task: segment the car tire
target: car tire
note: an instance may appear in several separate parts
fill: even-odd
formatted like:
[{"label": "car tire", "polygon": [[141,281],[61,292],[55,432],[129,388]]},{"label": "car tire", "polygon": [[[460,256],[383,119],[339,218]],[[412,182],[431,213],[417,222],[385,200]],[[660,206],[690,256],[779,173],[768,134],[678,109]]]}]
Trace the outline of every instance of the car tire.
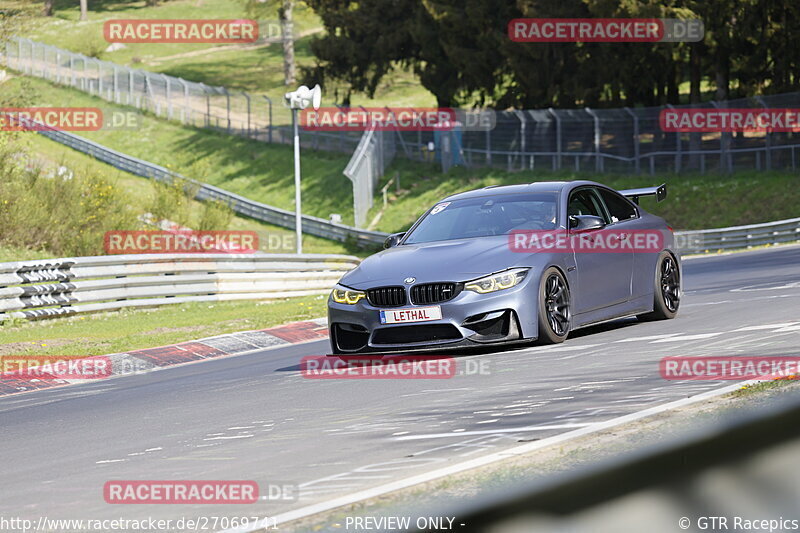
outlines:
[{"label": "car tire", "polygon": [[538,294],[538,344],[551,344],[563,342],[569,334],[571,323],[570,298],[569,288],[563,275],[557,268],[550,267],[541,275]]},{"label": "car tire", "polygon": [[654,304],[652,312],[636,316],[640,321],[649,321],[670,319],[674,318],[677,314],[680,303],[680,269],[674,256],[664,250],[659,256],[654,274]]}]

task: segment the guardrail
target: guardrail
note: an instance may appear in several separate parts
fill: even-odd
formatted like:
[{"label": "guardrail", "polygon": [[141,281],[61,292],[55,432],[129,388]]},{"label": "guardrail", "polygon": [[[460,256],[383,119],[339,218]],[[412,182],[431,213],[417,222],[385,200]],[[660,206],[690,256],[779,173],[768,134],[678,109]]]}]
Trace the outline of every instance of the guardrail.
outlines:
[{"label": "guardrail", "polygon": [[126,255],[68,258],[0,263],[0,323],[10,318],[35,319],[66,316],[82,313],[186,302],[283,298],[308,295],[326,294],[344,273],[358,265],[359,259],[348,255],[240,254],[138,254]]},{"label": "guardrail", "polygon": [[[0,322],[9,318],[35,319],[133,307],[197,301],[280,298],[326,293],[341,276],[360,262],[359,258],[343,255],[245,254],[135,254],[41,260],[0,263]],[[675,232],[677,248],[681,254],[710,252],[800,241],[800,217],[767,223],[716,229]]]},{"label": "guardrail", "polygon": [[678,243],[678,251],[683,254],[713,252],[720,250],[730,250],[748,248],[756,246],[779,244],[800,241],[800,217],[772,222],[715,229],[675,232],[676,243]]},{"label": "guardrail", "polygon": [[[114,150],[69,132],[52,130],[43,130],[38,132],[55,141],[86,154],[126,172],[163,182],[170,182],[174,179],[182,179],[199,187],[195,198],[203,201],[211,199],[225,202],[237,214],[282,227],[295,229],[295,213],[252,200],[208,184],[191,179],[157,165]],[[364,248],[382,244],[388,234],[380,232],[365,230],[330,222],[324,219],[308,215],[303,215],[302,229],[304,233],[342,242],[351,240],[358,246]]]}]

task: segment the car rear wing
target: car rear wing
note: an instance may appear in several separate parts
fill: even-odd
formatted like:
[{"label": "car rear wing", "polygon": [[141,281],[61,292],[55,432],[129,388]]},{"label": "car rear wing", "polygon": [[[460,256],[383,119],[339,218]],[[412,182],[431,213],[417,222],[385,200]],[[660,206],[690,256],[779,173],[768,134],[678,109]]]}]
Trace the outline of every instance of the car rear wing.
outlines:
[{"label": "car rear wing", "polygon": [[663,201],[667,196],[667,191],[666,184],[655,187],[647,187],[635,189],[624,190],[618,191],[624,196],[631,199],[634,203],[639,204],[639,198],[643,196],[655,196],[657,202]]}]

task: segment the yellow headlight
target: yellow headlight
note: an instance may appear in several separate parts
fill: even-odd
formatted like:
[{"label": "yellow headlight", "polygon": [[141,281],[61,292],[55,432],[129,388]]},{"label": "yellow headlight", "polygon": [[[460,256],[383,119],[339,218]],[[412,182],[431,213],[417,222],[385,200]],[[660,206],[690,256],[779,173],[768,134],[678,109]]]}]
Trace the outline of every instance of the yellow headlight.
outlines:
[{"label": "yellow headlight", "polygon": [[524,279],[528,269],[521,268],[495,274],[474,280],[465,284],[465,289],[482,294],[493,292],[510,288],[518,284]]},{"label": "yellow headlight", "polygon": [[365,293],[361,291],[357,291],[344,289],[333,289],[331,296],[335,303],[353,305],[365,297]]}]

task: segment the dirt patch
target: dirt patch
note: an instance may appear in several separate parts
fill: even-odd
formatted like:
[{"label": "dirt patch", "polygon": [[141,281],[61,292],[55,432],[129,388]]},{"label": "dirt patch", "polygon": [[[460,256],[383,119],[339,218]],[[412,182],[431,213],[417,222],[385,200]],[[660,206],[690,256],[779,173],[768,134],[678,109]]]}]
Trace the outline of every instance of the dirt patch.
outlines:
[{"label": "dirt patch", "polygon": [[38,351],[48,351],[55,347],[61,346],[74,343],[75,339],[69,339],[57,338],[55,339],[45,339],[29,341],[0,344],[0,355],[34,354]]},{"label": "dirt patch", "polygon": [[151,330],[145,332],[141,335],[147,336],[148,335],[155,335],[167,333],[180,332],[196,332],[209,329],[207,328],[209,327],[201,325],[196,326],[172,327],[161,327]]}]

